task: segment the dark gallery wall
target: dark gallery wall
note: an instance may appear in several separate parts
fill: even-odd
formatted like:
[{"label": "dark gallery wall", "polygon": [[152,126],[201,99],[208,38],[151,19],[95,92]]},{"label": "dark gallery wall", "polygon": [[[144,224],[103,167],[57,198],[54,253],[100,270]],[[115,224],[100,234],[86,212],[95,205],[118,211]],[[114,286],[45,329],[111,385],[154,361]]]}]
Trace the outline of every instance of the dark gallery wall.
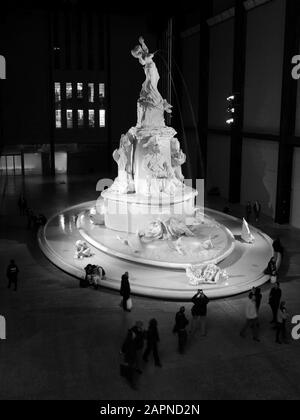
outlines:
[{"label": "dark gallery wall", "polygon": [[2,54],[6,57],[7,67],[7,77],[3,91],[3,117],[2,124],[4,143],[9,144],[40,144],[49,142],[50,111],[49,102],[49,49],[47,31],[47,20],[46,13],[42,11],[15,11],[9,13],[2,21],[2,31],[5,35],[2,39]]},{"label": "dark gallery wall", "polygon": [[[118,145],[121,134],[136,124],[136,104],[144,77],[142,66],[131,55],[130,51],[138,42],[138,36],[143,35],[151,51],[157,50],[157,37],[146,16],[133,15],[129,16],[108,13],[103,20],[104,44],[103,42],[104,69],[90,71],[84,67],[80,70],[74,65],[76,58],[77,39],[73,29],[70,33],[71,65],[67,70],[65,63],[66,26],[65,15],[66,11],[58,9],[58,17],[59,44],[62,54],[62,67],[57,70],[51,68],[51,57],[53,53],[50,47],[49,10],[24,8],[7,10],[1,17],[1,54],[5,56],[7,61],[7,80],[3,81],[2,98],[2,122],[1,126],[2,138],[7,150],[14,150],[16,145],[31,145],[34,151],[35,146],[49,144],[52,135],[56,144],[55,149],[59,151],[66,149],[68,153],[68,173],[81,172],[110,171],[110,159],[113,148]],[[50,131],[54,120],[52,105],[53,94],[51,76],[54,81],[83,81],[98,80],[106,83],[106,128],[94,131],[85,128],[77,130],[59,129]],[[86,48],[83,48],[83,61],[87,60],[87,13],[84,9],[80,12],[83,17],[82,41]],[[70,16],[71,28],[76,19],[76,10],[70,9],[66,10]],[[49,173],[49,155],[43,154],[43,160],[46,173]],[[100,40],[93,39],[93,54],[99,54],[97,46]],[[102,31],[96,26],[92,31],[94,39]],[[97,25],[99,11],[90,14]],[[117,170],[114,163],[111,169]]]},{"label": "dark gallery wall", "polygon": [[292,184],[292,192],[291,213],[291,225],[295,227],[300,228],[300,148],[298,147],[294,149],[293,175]]},{"label": "dark gallery wall", "polygon": [[245,120],[244,127],[246,131],[259,133],[278,134],[280,126],[282,72],[283,66],[283,54],[285,22],[285,0],[273,0],[273,1],[249,11],[247,15],[246,69],[245,88]]},{"label": "dark gallery wall", "polygon": [[118,145],[122,133],[126,133],[131,127],[136,125],[137,117],[137,102],[142,84],[145,78],[143,68],[135,58],[131,54],[131,49],[138,44],[138,39],[141,34],[150,50],[154,52],[157,48],[157,39],[148,29],[148,23],[145,16],[127,16],[109,15],[110,29],[110,96],[110,115],[112,144]]},{"label": "dark gallery wall", "polygon": [[[233,65],[234,21],[231,19],[210,28],[210,60],[209,83],[208,116],[208,123],[210,128],[214,129],[227,130],[226,119],[226,109],[227,105],[226,98],[232,94]],[[210,133],[208,136],[207,157],[207,177],[206,182],[207,190],[217,187],[220,191],[221,196],[227,198],[229,191],[229,177],[230,145],[229,136],[218,134],[218,135]]]},{"label": "dark gallery wall", "polygon": [[[174,115],[178,114],[177,120],[180,124],[175,127],[183,150],[187,156],[187,162],[183,168],[187,177],[196,178],[197,168],[199,164],[199,133],[198,129],[199,105],[199,74],[200,70],[199,66],[201,61],[199,53],[200,43],[200,36],[199,31],[195,33],[187,33],[183,32],[180,40],[181,68],[179,74],[177,66],[176,69],[178,74],[176,80],[176,93],[173,97]],[[181,103],[178,105],[178,97],[181,97]]]},{"label": "dark gallery wall", "polygon": [[216,15],[234,6],[235,1],[233,0],[213,0],[213,13]]},{"label": "dark gallery wall", "polygon": [[241,191],[241,202],[245,203],[249,200],[253,202],[258,199],[261,203],[263,212],[269,216],[274,217],[275,213],[276,198],[277,176],[278,154],[278,143],[271,141],[265,141],[261,139],[252,139],[244,138],[243,142],[242,157],[242,168]]},{"label": "dark gallery wall", "polygon": [[234,31],[234,25],[233,18],[216,26],[212,26],[210,30],[210,62],[209,85],[209,102],[208,107],[209,115],[208,120],[210,128],[216,128],[223,129],[228,128],[226,125],[226,107],[227,105],[226,98],[232,94],[233,67],[233,53]]},{"label": "dark gallery wall", "polygon": [[[275,216],[276,201],[279,142],[267,140],[266,137],[279,136],[281,109],[284,45],[286,0],[271,0],[257,7],[251,8],[246,12],[246,37],[244,117],[243,132],[245,133],[242,146],[242,165],[240,201],[243,205],[248,200],[253,201],[257,199],[262,203],[263,211],[270,216]],[[226,110],[227,106],[226,99],[232,92],[234,52],[234,17],[230,17],[231,13],[229,9],[235,5],[235,1],[214,1],[214,16],[223,12],[223,21],[210,22],[210,51],[209,96],[208,100],[209,112],[209,129],[207,151],[207,176],[206,185],[208,190],[213,187],[218,187],[222,196],[227,200],[229,196],[230,168],[230,129],[226,124],[227,115]]]},{"label": "dark gallery wall", "polygon": [[[260,7],[250,10],[247,15],[246,67],[245,82],[245,111],[244,130],[251,133],[272,134],[278,135],[280,128],[282,85],[285,19],[285,0],[274,0]],[[264,213],[275,217],[277,179],[278,149],[278,143],[262,139],[254,140],[244,138],[243,145],[243,162],[241,196],[241,202],[260,200]]]}]

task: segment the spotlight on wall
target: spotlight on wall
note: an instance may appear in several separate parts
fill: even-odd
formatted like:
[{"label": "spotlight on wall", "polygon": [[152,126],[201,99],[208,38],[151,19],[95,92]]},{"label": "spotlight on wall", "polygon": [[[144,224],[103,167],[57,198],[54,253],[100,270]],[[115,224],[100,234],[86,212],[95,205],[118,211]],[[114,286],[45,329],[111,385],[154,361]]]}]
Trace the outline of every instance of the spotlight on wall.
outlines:
[{"label": "spotlight on wall", "polygon": [[235,120],[237,109],[239,105],[239,94],[233,94],[228,97],[227,98],[227,111],[228,117],[225,124],[232,125],[235,123]]}]

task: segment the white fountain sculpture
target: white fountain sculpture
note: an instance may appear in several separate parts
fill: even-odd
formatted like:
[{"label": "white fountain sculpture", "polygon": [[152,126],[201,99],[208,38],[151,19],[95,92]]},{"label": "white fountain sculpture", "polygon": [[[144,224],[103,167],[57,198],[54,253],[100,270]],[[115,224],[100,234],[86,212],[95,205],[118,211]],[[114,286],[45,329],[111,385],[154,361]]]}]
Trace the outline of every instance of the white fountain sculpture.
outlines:
[{"label": "white fountain sculpture", "polygon": [[119,148],[113,152],[113,157],[118,165],[118,176],[111,187],[102,193],[106,210],[105,215],[105,224],[107,228],[121,232],[136,233],[154,220],[173,216],[186,217],[193,215],[195,198],[198,192],[184,185],[184,178],[181,167],[186,162],[186,157],[181,149],[179,140],[175,136],[177,131],[165,125],[164,112],[171,113],[172,107],[161,95],[158,89],[158,84],[160,77],[154,59],[155,53],[150,53],[142,37],[139,37],[139,44],[130,52],[143,67],[146,76],[137,103],[137,124],[129,130],[126,134],[122,134]]}]

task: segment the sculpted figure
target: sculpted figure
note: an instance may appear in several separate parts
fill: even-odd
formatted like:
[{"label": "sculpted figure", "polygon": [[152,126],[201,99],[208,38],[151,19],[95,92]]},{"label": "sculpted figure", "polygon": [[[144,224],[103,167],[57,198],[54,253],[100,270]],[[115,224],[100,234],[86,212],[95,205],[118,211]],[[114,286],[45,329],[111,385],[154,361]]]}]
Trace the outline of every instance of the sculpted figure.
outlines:
[{"label": "sculpted figure", "polygon": [[163,99],[157,88],[160,77],[156,64],[153,60],[155,53],[150,53],[142,37],[139,38],[139,44],[131,52],[132,55],[139,60],[139,62],[144,68],[145,75],[146,77],[141,90],[138,102],[138,126],[142,125],[143,120],[147,120],[146,113],[152,108],[157,108],[161,113],[161,118],[157,114],[152,115],[152,120],[163,125],[163,112],[172,113],[172,106],[167,101]]},{"label": "sculpted figure", "polygon": [[145,155],[143,162],[144,169],[147,174],[147,180],[148,194],[155,194],[168,191],[168,186],[169,180],[174,179],[174,174],[169,164],[166,160],[164,156],[160,152],[160,148],[156,136],[154,136],[144,145],[145,149],[147,146],[150,152]]},{"label": "sculpted figure", "polygon": [[144,229],[139,232],[139,235],[144,242],[150,242],[156,240],[177,240],[183,236],[192,237],[195,235],[188,226],[183,221],[175,217],[171,217],[166,220],[162,220],[158,219],[151,221]]},{"label": "sculpted figure", "polygon": [[177,138],[173,138],[171,142],[171,163],[174,173],[176,177],[180,182],[184,182],[184,177],[182,173],[182,169],[181,167],[186,161],[186,156],[183,152],[180,147],[180,144]]},{"label": "sculpted figure", "polygon": [[123,134],[120,141],[120,147],[113,152],[113,158],[118,165],[118,176],[115,181],[112,187],[113,190],[116,190],[121,193],[127,193],[133,191],[133,184],[131,164],[131,155],[132,145],[130,140],[128,136]]}]

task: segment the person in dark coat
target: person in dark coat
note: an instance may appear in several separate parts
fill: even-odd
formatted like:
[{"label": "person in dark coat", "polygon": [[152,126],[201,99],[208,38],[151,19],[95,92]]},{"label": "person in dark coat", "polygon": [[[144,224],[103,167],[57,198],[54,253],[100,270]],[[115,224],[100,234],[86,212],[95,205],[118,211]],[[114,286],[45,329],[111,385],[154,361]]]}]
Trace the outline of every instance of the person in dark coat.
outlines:
[{"label": "person in dark coat", "polygon": [[278,237],[274,240],[273,244],[274,256],[276,262],[277,270],[279,270],[282,260],[284,256],[284,248],[279,237]]},{"label": "person in dark coat", "polygon": [[261,306],[262,296],[261,289],[259,288],[255,288],[255,292],[254,292],[256,303],[257,312],[258,314]]},{"label": "person in dark coat", "polygon": [[124,364],[121,364],[121,375],[125,377],[128,381],[130,385],[134,389],[136,389],[136,380],[137,350],[135,338],[137,338],[133,329],[129,329],[125,340],[122,346],[121,351],[124,357]]},{"label": "person in dark coat", "polygon": [[267,275],[270,275],[272,282],[272,279],[276,280],[277,276],[277,268],[276,261],[275,257],[272,257],[269,262],[267,267],[264,273]]},{"label": "person in dark coat", "polygon": [[10,290],[11,285],[14,284],[14,290],[17,291],[18,278],[19,270],[14,260],[11,260],[10,263],[7,268],[8,287]]},{"label": "person in dark coat", "polygon": [[286,325],[289,317],[289,314],[285,302],[281,302],[277,315],[276,336],[276,343],[280,344],[284,343],[288,344],[287,337]]},{"label": "person in dark coat", "polygon": [[93,266],[94,265],[89,264],[84,268],[85,272],[85,277],[80,279],[80,287],[82,288],[86,288],[90,286],[90,280],[92,272]]},{"label": "person in dark coat", "polygon": [[155,366],[162,367],[159,357],[158,352],[158,343],[160,340],[158,331],[157,326],[157,320],[155,319],[151,319],[149,323],[149,325],[146,336],[147,344],[146,349],[143,355],[143,360],[148,363],[148,358],[151,352],[153,352]]},{"label": "person in dark coat", "polygon": [[187,335],[186,326],[187,326],[189,322],[186,317],[185,314],[185,308],[183,305],[178,312],[176,314],[175,321],[175,325],[173,331],[175,333],[177,333],[178,337],[178,349],[179,353],[183,354],[184,353],[187,342]]},{"label": "person in dark coat", "polygon": [[34,221],[34,217],[35,217],[34,213],[32,209],[28,208],[26,211],[27,219],[27,229],[31,230],[33,227]]},{"label": "person in dark coat", "polygon": [[143,327],[143,322],[141,321],[137,321],[134,327],[131,328],[131,330],[134,334],[134,340],[136,351],[136,371],[141,374],[142,373],[141,366],[142,356],[142,352],[144,348],[144,344],[146,336],[146,333]]},{"label": "person in dark coat", "polygon": [[131,291],[129,280],[129,276],[128,272],[127,272],[122,275],[121,282],[120,294],[123,298],[122,304],[123,308],[123,310],[128,312],[132,311],[127,307],[127,302],[130,297]]},{"label": "person in dark coat", "polygon": [[209,302],[209,300],[205,294],[204,293],[202,289],[199,289],[197,293],[193,296],[192,301],[194,304],[191,311],[193,318],[191,329],[191,333],[194,333],[196,329],[196,325],[199,319],[200,319],[201,325],[201,332],[202,336],[206,336],[207,334],[206,324],[207,322],[207,306]]},{"label": "person in dark coat", "polygon": [[281,242],[280,237],[277,237],[273,242],[273,249],[275,253],[280,253],[283,257],[284,253],[284,248]]},{"label": "person in dark coat", "polygon": [[252,206],[250,201],[249,200],[246,206],[246,221],[249,222],[250,222],[251,217],[252,213]]},{"label": "person in dark coat", "polygon": [[259,222],[259,220],[261,212],[261,203],[260,205],[259,201],[255,201],[254,205],[253,206],[254,213],[255,217],[255,221],[258,222]]},{"label": "person in dark coat", "polygon": [[24,215],[27,209],[27,201],[24,195],[22,194],[21,194],[18,201],[18,208],[19,206],[20,215]]},{"label": "person in dark coat", "polygon": [[276,282],[273,288],[271,289],[269,299],[269,304],[271,308],[273,316],[273,318],[271,322],[271,324],[276,324],[277,322],[277,316],[280,305],[282,294],[282,293],[279,282]]}]

